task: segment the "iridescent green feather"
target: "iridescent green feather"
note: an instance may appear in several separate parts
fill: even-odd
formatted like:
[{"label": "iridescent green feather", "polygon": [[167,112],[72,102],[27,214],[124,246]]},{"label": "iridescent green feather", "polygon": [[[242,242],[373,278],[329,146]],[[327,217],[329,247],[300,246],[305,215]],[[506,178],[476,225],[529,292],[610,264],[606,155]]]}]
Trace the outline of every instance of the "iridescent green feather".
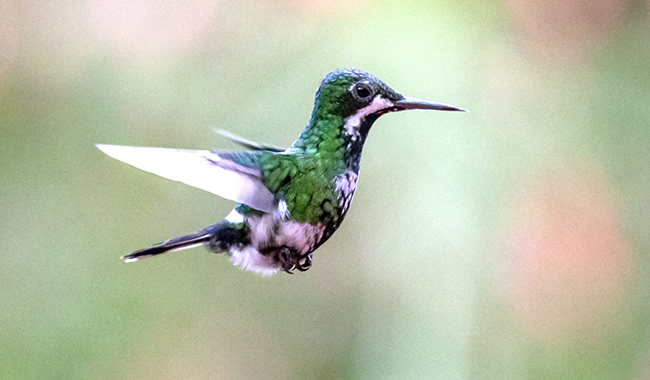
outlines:
[{"label": "iridescent green feather", "polygon": [[350,94],[349,87],[360,80],[372,81],[377,87],[377,91],[388,99],[400,99],[401,95],[370,74],[356,70],[338,70],[324,78],[316,95],[315,105],[310,122],[298,138],[288,150],[289,154],[267,151],[262,151],[219,154],[224,157],[246,167],[259,169],[263,183],[277,199],[284,199],[291,217],[298,222],[306,222],[312,225],[336,222],[339,217],[335,179],[345,171],[347,167],[345,160],[346,151],[343,127],[347,118],[355,113],[361,106]]}]

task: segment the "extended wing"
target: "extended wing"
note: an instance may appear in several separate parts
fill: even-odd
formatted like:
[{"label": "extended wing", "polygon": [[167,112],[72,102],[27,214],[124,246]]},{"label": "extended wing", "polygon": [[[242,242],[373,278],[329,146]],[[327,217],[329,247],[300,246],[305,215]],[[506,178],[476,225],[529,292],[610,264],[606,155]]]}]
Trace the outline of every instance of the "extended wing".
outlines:
[{"label": "extended wing", "polygon": [[286,149],[275,146],[259,143],[249,140],[243,138],[230,132],[224,130],[217,129],[215,132],[231,140],[236,143],[241,145],[249,149],[257,151],[262,150],[274,152],[282,152]]},{"label": "extended wing", "polygon": [[259,170],[241,165],[225,158],[220,157],[218,153],[205,150],[190,150],[144,147],[122,146],[97,144],[96,146],[109,156],[138,168],[172,180],[179,181],[194,187],[199,188],[233,201],[245,204],[255,209],[266,212],[274,212],[274,197],[261,181]]}]

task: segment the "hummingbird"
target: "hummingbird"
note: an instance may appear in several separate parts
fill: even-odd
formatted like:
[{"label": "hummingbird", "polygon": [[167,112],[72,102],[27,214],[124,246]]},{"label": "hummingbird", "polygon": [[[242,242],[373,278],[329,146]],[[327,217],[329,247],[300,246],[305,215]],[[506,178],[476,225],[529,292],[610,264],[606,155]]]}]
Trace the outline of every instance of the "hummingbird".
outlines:
[{"label": "hummingbird", "polygon": [[334,71],[324,77],[316,93],[314,107],[309,122],[291,146],[285,149],[248,140],[224,131],[219,132],[249,150],[232,151],[192,150],[96,144],[98,148],[109,156],[145,171],[207,191],[237,203],[233,210],[221,221],[198,232],[172,239],[122,256],[125,262],[133,262],[143,258],[203,245],[215,253],[226,253],[234,265],[267,276],[282,270],[290,274],[308,270],[312,264],[312,253],[330,238],[341,224],[349,208],[357,186],[362,149],[372,125],[380,116],[392,112],[415,109],[450,111],[466,111],[453,105],[404,96],[395,91],[375,76],[358,69],[347,68]]}]

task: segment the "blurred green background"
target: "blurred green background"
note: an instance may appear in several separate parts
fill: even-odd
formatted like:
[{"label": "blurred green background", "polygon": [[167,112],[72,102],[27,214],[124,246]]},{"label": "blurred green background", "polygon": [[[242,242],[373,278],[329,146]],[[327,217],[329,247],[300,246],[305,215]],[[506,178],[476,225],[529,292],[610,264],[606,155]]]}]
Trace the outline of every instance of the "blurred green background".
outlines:
[{"label": "blurred green background", "polygon": [[[375,1],[318,0],[218,1],[92,0],[0,1],[0,379],[650,379],[650,2],[629,0]],[[306,273],[263,278],[232,266],[227,259],[198,248],[125,266],[118,256],[160,241],[200,229],[221,219],[234,204],[207,193],[139,171],[101,154],[95,143],[206,149],[238,148],[212,131],[217,127],[256,140],[287,147],[307,123],[320,77],[337,68],[353,66],[371,72],[403,94],[451,103],[470,110],[469,114],[409,112],[385,116],[375,124],[366,145],[355,203],[338,233],[314,255],[314,267]]]}]

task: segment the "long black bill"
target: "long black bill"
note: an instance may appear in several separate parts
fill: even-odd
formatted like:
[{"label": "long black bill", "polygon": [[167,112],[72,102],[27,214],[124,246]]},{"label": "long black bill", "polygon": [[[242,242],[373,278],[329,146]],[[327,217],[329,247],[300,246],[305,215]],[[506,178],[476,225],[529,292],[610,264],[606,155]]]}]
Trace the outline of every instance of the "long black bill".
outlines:
[{"label": "long black bill", "polygon": [[394,102],[394,109],[400,111],[400,110],[419,109],[428,109],[446,111],[455,111],[468,112],[461,108],[448,104],[410,97],[405,96],[403,99]]}]

